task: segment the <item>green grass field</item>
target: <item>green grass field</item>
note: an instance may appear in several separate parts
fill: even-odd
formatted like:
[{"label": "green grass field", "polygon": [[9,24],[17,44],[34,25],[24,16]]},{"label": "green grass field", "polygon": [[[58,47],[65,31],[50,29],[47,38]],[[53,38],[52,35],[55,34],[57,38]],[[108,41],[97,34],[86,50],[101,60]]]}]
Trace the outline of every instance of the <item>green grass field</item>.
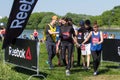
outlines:
[{"label": "green grass field", "polygon": [[[41,44],[40,47],[39,65],[40,73],[41,74],[45,76],[47,80],[120,80],[120,69],[118,68],[119,64],[118,63],[108,62],[101,62],[101,64],[99,68],[99,70],[100,74],[97,76],[93,76],[93,71],[92,64],[90,65],[91,67],[91,69],[86,71],[87,70],[84,70],[80,67],[78,67],[76,66],[71,69],[71,74],[70,76],[66,76],[65,73],[65,68],[64,66],[60,67],[57,66],[57,60],[56,56],[53,60],[53,65],[54,63],[55,67],[53,70],[49,70],[48,67],[49,66],[45,63],[46,61],[48,56],[47,53],[45,46],[45,44]],[[5,63],[3,61],[4,58],[3,57],[4,54],[2,50],[0,48],[0,80],[28,80],[29,77],[33,74],[35,74],[35,72],[21,68],[11,64]],[[44,78],[40,77],[34,77],[30,80],[45,80]],[[76,61],[76,52],[74,52],[74,61]],[[2,43],[0,43],[0,46],[2,46]],[[92,59],[91,57],[91,61],[92,63]]]}]

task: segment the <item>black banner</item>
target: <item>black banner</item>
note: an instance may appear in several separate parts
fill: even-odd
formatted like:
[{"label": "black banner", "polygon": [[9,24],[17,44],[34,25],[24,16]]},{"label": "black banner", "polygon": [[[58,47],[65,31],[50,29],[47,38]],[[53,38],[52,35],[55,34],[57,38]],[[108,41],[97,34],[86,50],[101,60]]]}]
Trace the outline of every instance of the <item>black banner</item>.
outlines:
[{"label": "black banner", "polygon": [[39,47],[37,43],[37,41],[28,40],[20,39],[16,39],[16,41],[14,45],[9,45],[5,50],[5,61],[19,66],[25,68],[30,69],[36,71],[37,69],[38,63],[37,65],[39,54],[37,53],[39,53],[37,49],[40,49],[37,47]]},{"label": "black banner", "polygon": [[10,15],[8,21],[6,31],[5,38],[3,44],[3,48],[5,48],[10,44],[15,41],[13,40],[20,35],[23,31],[28,21],[30,15],[35,5],[38,0],[14,0],[14,1]]},{"label": "black banner", "polygon": [[103,52],[102,56],[104,61],[111,61],[116,62],[120,62],[120,39],[105,39],[103,43]]}]

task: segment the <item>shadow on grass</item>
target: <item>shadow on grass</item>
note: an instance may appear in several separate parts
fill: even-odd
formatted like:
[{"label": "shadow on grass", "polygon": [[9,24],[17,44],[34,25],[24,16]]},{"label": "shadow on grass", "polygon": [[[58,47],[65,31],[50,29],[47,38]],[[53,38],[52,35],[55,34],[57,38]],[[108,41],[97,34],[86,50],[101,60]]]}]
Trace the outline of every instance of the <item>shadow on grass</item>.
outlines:
[{"label": "shadow on grass", "polygon": [[110,70],[108,69],[101,69],[100,71],[99,69],[99,74],[104,74],[108,72]]},{"label": "shadow on grass", "polygon": [[[24,73],[23,74],[31,76],[32,75],[37,74],[37,72],[23,68],[16,66],[17,67],[13,67],[12,69],[20,73]],[[46,78],[48,74],[47,74],[43,72],[39,72],[39,75],[42,75]],[[40,77],[36,77],[36,78],[45,79],[41,76],[38,76]]]},{"label": "shadow on grass", "polygon": [[71,69],[72,73],[81,72],[87,72],[89,70],[81,69],[72,69],[72,71]]},{"label": "shadow on grass", "polygon": [[116,66],[106,66],[106,68],[118,69],[120,69],[120,65]]}]

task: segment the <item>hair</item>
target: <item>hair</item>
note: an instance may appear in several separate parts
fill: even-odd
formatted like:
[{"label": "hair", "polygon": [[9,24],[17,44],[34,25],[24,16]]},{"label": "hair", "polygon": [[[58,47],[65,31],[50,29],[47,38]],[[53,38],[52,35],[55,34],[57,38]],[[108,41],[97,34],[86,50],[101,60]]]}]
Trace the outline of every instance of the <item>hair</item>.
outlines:
[{"label": "hair", "polygon": [[62,20],[66,20],[64,21],[68,22],[68,18],[67,17],[63,17]]},{"label": "hair", "polygon": [[91,25],[91,24],[90,20],[85,20],[85,24],[87,25]]},{"label": "hair", "polygon": [[73,25],[72,18],[68,18],[68,25],[71,26]]},{"label": "hair", "polygon": [[72,18],[67,18],[69,22],[70,20],[72,23]]},{"label": "hair", "polygon": [[52,16],[52,20],[57,20],[58,18],[56,15],[54,16]]},{"label": "hair", "polygon": [[95,22],[94,20],[94,22],[93,26],[98,27],[99,27],[96,20]]},{"label": "hair", "polygon": [[66,22],[68,26],[72,26],[73,25],[72,18],[64,17],[63,16],[62,20],[66,21]]},{"label": "hair", "polygon": [[98,24],[97,23],[97,21],[94,21],[94,25]]}]

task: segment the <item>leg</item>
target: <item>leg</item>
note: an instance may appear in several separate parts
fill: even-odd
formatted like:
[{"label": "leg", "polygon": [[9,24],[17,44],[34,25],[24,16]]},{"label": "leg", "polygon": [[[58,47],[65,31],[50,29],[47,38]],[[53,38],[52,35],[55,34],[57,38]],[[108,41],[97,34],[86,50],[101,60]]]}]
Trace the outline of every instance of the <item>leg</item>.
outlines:
[{"label": "leg", "polygon": [[91,51],[93,60],[93,64],[94,72],[98,71],[97,70],[97,55],[96,51]]},{"label": "leg", "polygon": [[66,64],[68,64],[68,49],[66,49]]},{"label": "leg", "polygon": [[56,53],[56,47],[55,43],[52,43],[52,59],[53,59]]},{"label": "leg", "polygon": [[86,66],[86,59],[85,61],[86,57],[86,51],[85,50],[81,50],[82,56],[82,62],[84,69]]},{"label": "leg", "polygon": [[73,44],[68,44],[68,62],[67,69],[70,70],[71,66],[71,62],[73,50]]},{"label": "leg", "polygon": [[77,48],[77,65],[80,66],[81,54],[81,49],[79,48]]},{"label": "leg", "polygon": [[90,48],[90,44],[86,44],[86,48],[87,56],[87,67],[89,70],[90,62],[91,51]]},{"label": "leg", "polygon": [[52,55],[53,57],[52,45],[49,41],[48,44],[48,55],[49,63],[50,67],[54,66],[52,64]]},{"label": "leg", "polygon": [[66,53],[65,55],[66,51],[66,47],[63,43],[62,46],[61,50],[63,63],[66,67]]},{"label": "leg", "polygon": [[[48,43],[49,42],[45,41],[46,47],[46,48],[48,55],[49,56],[49,54],[48,51],[49,53]],[[48,59],[47,61],[49,62],[49,57]]]},{"label": "leg", "polygon": [[75,66],[74,65],[74,52],[72,52],[71,63],[71,67]]},{"label": "leg", "polygon": [[86,66],[85,62],[86,63],[85,59],[87,57],[84,55],[82,55],[82,62],[84,67]]},{"label": "leg", "polygon": [[101,51],[97,51],[97,70],[99,66],[100,65],[101,55]]},{"label": "leg", "polygon": [[90,62],[90,54],[88,54],[87,57],[87,68],[89,68]]}]

